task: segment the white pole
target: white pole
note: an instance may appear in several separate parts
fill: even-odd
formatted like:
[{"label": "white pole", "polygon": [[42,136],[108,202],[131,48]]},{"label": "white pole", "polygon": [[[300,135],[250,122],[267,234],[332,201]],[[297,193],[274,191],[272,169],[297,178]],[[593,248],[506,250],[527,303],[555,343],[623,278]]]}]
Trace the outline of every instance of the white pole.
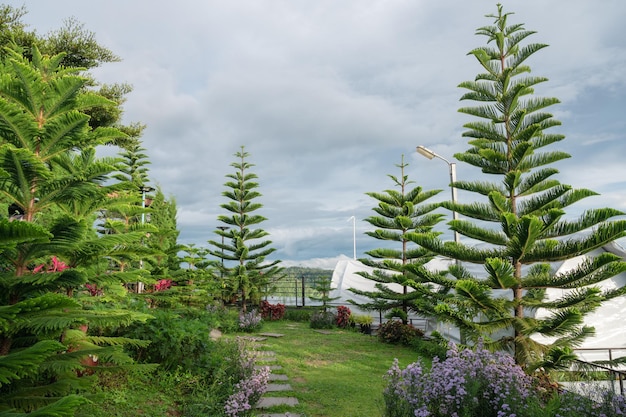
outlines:
[{"label": "white pole", "polygon": [[356,252],[356,220],[355,216],[351,216],[348,220],[348,221],[352,220],[353,224],[353,259],[355,260],[357,259]]}]

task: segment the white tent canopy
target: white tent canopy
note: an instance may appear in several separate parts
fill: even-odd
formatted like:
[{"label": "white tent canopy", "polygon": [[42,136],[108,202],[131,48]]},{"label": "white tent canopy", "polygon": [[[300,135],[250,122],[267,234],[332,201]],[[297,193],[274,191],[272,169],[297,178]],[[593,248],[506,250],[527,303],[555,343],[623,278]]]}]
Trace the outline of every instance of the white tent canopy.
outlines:
[{"label": "white tent canopy", "polygon": [[[595,336],[587,338],[580,349],[591,349],[587,351],[581,350],[579,356],[596,360],[599,352],[594,349],[603,349],[605,358],[607,349],[613,349],[613,357],[626,356],[626,296],[621,296],[604,302],[595,312],[588,314],[585,318],[585,323],[595,328],[596,332]],[[349,306],[351,310],[361,314],[371,314],[376,321],[379,314],[375,312],[364,312],[350,304],[348,300],[352,300],[360,304],[371,302],[369,298],[352,293],[350,288],[366,291],[376,291],[375,282],[358,275],[358,272],[372,272],[373,268],[367,266],[358,261],[342,255],[338,261],[333,272],[331,297],[339,297],[331,304]],[[602,252],[611,252],[626,260],[626,251],[616,243],[612,243],[587,255],[564,261],[559,265],[555,265],[558,273],[569,271],[588,257],[596,256]],[[622,273],[599,284],[603,289],[616,288],[626,285],[626,273]],[[446,268],[451,261],[443,258],[435,258],[425,266],[431,270],[441,270]],[[430,324],[431,329],[435,328],[449,337],[453,340],[458,340],[458,331],[448,326],[439,326],[435,323]],[[562,296],[565,290],[549,289],[546,295],[549,299],[556,299]],[[390,289],[400,292],[402,287],[396,284],[389,284]],[[537,311],[537,317],[545,317],[548,313],[544,311]],[[479,265],[470,265],[471,269],[483,267]],[[480,273],[480,269],[475,269],[474,273]]]}]

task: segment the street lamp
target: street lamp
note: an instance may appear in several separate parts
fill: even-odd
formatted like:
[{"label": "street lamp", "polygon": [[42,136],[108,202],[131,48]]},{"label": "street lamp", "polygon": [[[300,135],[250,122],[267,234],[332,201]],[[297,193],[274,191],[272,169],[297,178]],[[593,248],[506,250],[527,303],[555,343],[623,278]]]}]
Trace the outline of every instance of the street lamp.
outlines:
[{"label": "street lamp", "polygon": [[[151,186],[142,185],[139,189],[142,194],[142,206],[141,221],[142,227],[145,222],[146,195],[148,193],[155,190]],[[145,285],[141,281],[137,283],[137,293],[142,293]],[[139,265],[140,269],[143,269],[143,259],[139,259]],[[143,243],[144,240],[142,236],[141,242]]]},{"label": "street lamp", "polygon": [[[154,191],[154,188],[147,186],[143,185],[145,186],[141,186],[139,190],[141,191],[142,195],[142,209],[146,209],[146,193],[148,193]],[[145,210],[142,210],[141,219],[142,226],[145,222]]]},{"label": "street lamp", "polygon": [[[442,160],[447,163],[449,167],[449,171],[451,186],[451,191],[452,201],[455,205],[457,202],[457,191],[453,184],[456,182],[456,163],[450,161],[429,149],[421,145],[416,147],[416,152],[429,159],[437,158]],[[454,230],[454,241],[458,244],[460,241],[460,236],[458,232]],[[453,220],[458,220],[458,213],[455,211],[453,211]]]}]

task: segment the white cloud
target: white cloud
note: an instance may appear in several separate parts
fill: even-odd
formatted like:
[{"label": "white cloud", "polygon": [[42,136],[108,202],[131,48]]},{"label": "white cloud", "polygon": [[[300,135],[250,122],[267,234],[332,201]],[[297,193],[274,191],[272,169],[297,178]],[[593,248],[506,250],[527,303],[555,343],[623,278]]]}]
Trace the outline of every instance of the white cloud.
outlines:
[{"label": "white cloud", "polygon": [[[208,1],[182,0],[175,3],[143,0],[77,1],[42,2],[26,0],[26,22],[42,33],[59,26],[64,18],[74,16],[125,61],[96,69],[96,77],[104,82],[129,82],[135,87],[125,106],[125,121],[148,124],[143,140],[151,161],[151,178],[177,200],[182,242],[203,244],[214,235],[227,173],[232,171],[233,154],[245,145],[260,185],[262,212],[269,220],[261,226],[270,232],[280,259],[330,258],[352,250],[351,226],[344,221],[353,214],[359,219],[358,240],[359,254],[378,243],[362,235],[374,201],[364,193],[393,187],[387,175],[400,173],[396,167],[404,153],[408,176],[426,189],[443,188],[439,199],[448,198],[447,167],[440,161],[428,161],[414,154],[415,145],[424,145],[449,158],[468,147],[461,125],[472,119],[457,112],[463,91],[456,86],[480,73],[480,67],[467,52],[485,42],[474,34],[476,28],[493,23],[483,15],[496,13],[494,1],[364,0],[328,0]],[[558,129],[568,137],[560,146],[574,157],[559,165],[562,182],[602,192],[596,204],[623,206],[624,105],[626,49],[622,41],[626,36],[626,3],[620,0],[553,2],[531,0],[504,6],[514,13],[509,22],[524,22],[527,29],[539,32],[528,40],[551,45],[529,60],[534,75],[549,77],[549,81],[537,87],[538,95],[558,97],[563,103],[551,110],[564,124]],[[458,165],[460,180],[479,176],[474,168]]]}]

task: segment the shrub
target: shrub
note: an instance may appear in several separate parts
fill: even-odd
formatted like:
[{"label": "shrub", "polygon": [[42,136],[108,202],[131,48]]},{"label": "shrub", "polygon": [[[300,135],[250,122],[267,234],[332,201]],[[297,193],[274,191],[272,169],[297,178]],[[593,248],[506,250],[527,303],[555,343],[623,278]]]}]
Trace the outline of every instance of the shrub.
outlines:
[{"label": "shrub", "polygon": [[401,371],[396,360],[386,376],[387,385],[383,393],[385,404],[385,417],[598,417],[614,417],[626,415],[626,398],[598,385],[586,385],[580,394],[569,391],[562,391],[547,399],[542,396],[536,380],[525,374],[521,367],[515,364],[511,356],[502,352],[492,353],[484,349],[479,342],[475,350],[468,349],[458,352],[453,346],[448,352],[445,361],[434,358],[430,370],[423,368],[420,362],[414,362]]},{"label": "shrub", "polygon": [[262,324],[262,319],[260,314],[255,310],[253,310],[245,313],[240,311],[239,318],[239,330],[246,332],[252,332],[257,330],[261,328]]},{"label": "shrub", "polygon": [[203,321],[193,318],[188,318],[183,315],[168,311],[156,310],[152,312],[154,318],[144,323],[137,323],[128,328],[124,336],[139,339],[147,340],[151,342],[148,346],[132,348],[132,352],[137,360],[142,363],[159,363],[165,370],[173,370],[179,367],[186,370],[208,366],[211,361],[207,353],[211,351],[210,327]]},{"label": "shrub", "polygon": [[391,310],[386,314],[385,313],[385,318],[389,319],[391,320],[395,318],[399,318],[403,323],[407,323],[408,319],[408,315],[407,314],[403,309],[399,308],[394,308]]},{"label": "shrub", "polygon": [[335,314],[329,311],[318,311],[313,313],[311,317],[310,323],[310,327],[316,329],[330,329],[335,327],[336,318],[335,320]]},{"label": "shrub", "polygon": [[261,318],[268,320],[279,320],[283,319],[286,310],[285,305],[280,303],[273,305],[264,299],[260,304],[261,314]]},{"label": "shrub", "polygon": [[296,308],[287,308],[285,312],[284,319],[297,322],[310,322],[313,311],[309,308],[298,307]]},{"label": "shrub", "polygon": [[349,326],[349,324],[351,312],[349,308],[345,306],[338,306],[337,309],[336,322],[337,326],[341,328],[345,328]]},{"label": "shrub", "polygon": [[435,358],[430,370],[423,369],[419,361],[407,366],[404,370],[400,370],[396,360],[387,375],[388,385],[383,393],[386,407],[386,417],[402,417],[406,416],[427,417],[471,416],[494,417],[514,417],[519,414],[511,410],[512,404],[525,405],[526,400],[532,396],[532,381],[514,361],[511,356],[503,353],[492,354],[478,345],[475,351],[468,349],[458,352],[453,348],[449,350],[446,360],[442,362]]},{"label": "shrub", "polygon": [[411,345],[414,339],[423,337],[424,333],[419,329],[416,328],[409,324],[405,324],[396,320],[392,320],[382,324],[378,330],[378,336],[379,340],[385,343],[400,344],[408,346]]},{"label": "shrub", "polygon": [[414,338],[410,343],[411,347],[422,356],[427,357],[432,359],[436,357],[441,360],[445,360],[448,348],[447,346],[448,342],[437,332],[432,332],[430,339],[418,338]]},{"label": "shrub", "polygon": [[240,380],[235,386],[235,391],[227,400],[224,407],[225,413],[231,417],[241,417],[250,415],[252,408],[266,391],[269,378],[270,371],[269,367],[262,367],[259,369],[255,369],[250,377]]}]

